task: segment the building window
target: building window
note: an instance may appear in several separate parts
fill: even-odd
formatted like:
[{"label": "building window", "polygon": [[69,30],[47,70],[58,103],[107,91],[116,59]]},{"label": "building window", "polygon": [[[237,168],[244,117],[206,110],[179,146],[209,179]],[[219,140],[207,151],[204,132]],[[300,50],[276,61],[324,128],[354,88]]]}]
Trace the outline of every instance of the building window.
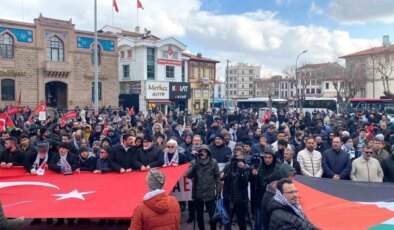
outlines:
[{"label": "building window", "polygon": [[123,78],[130,78],[130,65],[123,65]]},{"label": "building window", "polygon": [[[102,100],[102,86],[101,82],[98,82],[98,96],[99,100]],[[94,82],[92,82],[92,100],[95,101],[95,91]]]},{"label": "building window", "polygon": [[47,44],[47,60],[50,61],[64,61],[64,45],[60,38],[56,36],[52,36],[52,37],[48,39]]},{"label": "building window", "polygon": [[163,50],[162,53],[162,57],[168,59],[168,52],[165,50]]},{"label": "building window", "polygon": [[242,85],[242,88],[244,88],[244,85]]},{"label": "building window", "polygon": [[321,94],[321,89],[316,89],[316,93],[319,94]]},{"label": "building window", "polygon": [[249,74],[253,74],[253,70],[249,70]]},{"label": "building window", "polygon": [[172,59],[173,59],[177,60],[178,58],[178,52],[174,52],[172,55]]},{"label": "building window", "polygon": [[191,76],[189,76],[193,79],[195,79],[197,74],[197,68],[196,67],[192,67],[191,70]]},{"label": "building window", "polygon": [[13,39],[10,34],[6,33],[1,36],[0,37],[0,58],[4,58],[11,59],[14,57],[14,43]]},{"label": "building window", "polygon": [[328,91],[329,87],[329,83],[326,83],[325,85],[325,89],[327,89]]},{"label": "building window", "polygon": [[[97,46],[98,50],[97,53],[98,55],[97,59],[98,57],[98,65],[102,64],[101,63],[101,50],[100,46]],[[93,44],[91,56],[91,62],[93,66],[94,64],[94,47],[95,47]]]},{"label": "building window", "polygon": [[125,51],[120,51],[120,55],[121,59],[124,59],[125,57]]},{"label": "building window", "polygon": [[249,84],[249,87],[252,88],[253,86],[253,84]]},{"label": "building window", "polygon": [[315,89],[311,89],[311,93],[314,94],[315,93]]},{"label": "building window", "polygon": [[147,50],[147,78],[150,79],[155,79],[155,48],[148,47]]},{"label": "building window", "polygon": [[167,64],[166,69],[166,78],[174,78],[175,76],[175,72],[174,74],[175,67],[173,66],[168,66]]},{"label": "building window", "polygon": [[310,89],[308,87],[306,90],[307,95],[308,94],[310,93]]},{"label": "building window", "polygon": [[4,101],[14,101],[15,99],[15,81],[11,79],[2,79],[1,82],[1,99]]},{"label": "building window", "polygon": [[182,82],[185,82],[185,61],[182,61]]},{"label": "building window", "polygon": [[127,50],[127,58],[132,58],[132,50]]},{"label": "building window", "polygon": [[242,92],[242,95],[244,95],[244,92]]}]

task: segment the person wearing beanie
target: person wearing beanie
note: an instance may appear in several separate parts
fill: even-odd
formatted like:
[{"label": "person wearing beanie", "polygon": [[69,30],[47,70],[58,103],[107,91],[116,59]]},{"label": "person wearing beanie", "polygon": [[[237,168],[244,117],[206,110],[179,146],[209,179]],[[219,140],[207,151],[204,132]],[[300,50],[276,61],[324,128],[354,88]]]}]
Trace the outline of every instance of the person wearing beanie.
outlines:
[{"label": "person wearing beanie", "polygon": [[88,148],[84,147],[80,147],[79,152],[78,161],[79,159],[79,167],[77,170],[78,172],[83,171],[89,172],[93,172],[96,167],[97,158],[96,157],[93,153],[89,152]]},{"label": "person wearing beanie", "polygon": [[208,212],[211,221],[209,221],[211,229],[216,229],[216,224],[213,218],[215,211],[215,205],[216,207],[215,199],[219,196],[220,192],[221,185],[220,180],[220,175],[219,168],[217,160],[212,157],[210,148],[206,145],[201,145],[197,155],[196,159],[192,160],[190,165],[187,171],[186,170],[186,175],[188,178],[193,180],[192,196],[197,214],[197,221],[199,229],[204,229],[204,205]]},{"label": "person wearing beanie", "polygon": [[262,199],[264,194],[266,190],[266,185],[274,180],[273,176],[279,169],[279,165],[277,161],[277,158],[272,148],[267,146],[264,150],[264,156],[259,168],[255,169],[256,168],[252,169],[252,180],[257,180],[256,187],[257,188],[254,201],[255,203],[255,229],[261,229],[263,221],[262,219],[264,215],[263,211],[263,207],[261,205]]},{"label": "person wearing beanie", "polygon": [[183,135],[184,141],[182,144],[179,145],[184,149],[185,149],[185,151],[191,147],[192,145],[193,132],[187,132]]},{"label": "person wearing beanie", "polygon": [[37,170],[40,168],[46,169],[48,164],[51,159],[51,157],[48,152],[49,152],[49,143],[45,141],[41,141],[43,142],[38,142],[37,145],[35,153],[26,155],[25,161],[24,164],[24,169],[25,167],[27,173],[29,173],[33,175],[37,175]]},{"label": "person wearing beanie", "polygon": [[262,200],[263,214],[264,215],[262,219],[263,221],[263,229],[269,229],[270,219],[270,215],[269,210],[270,204],[276,193],[276,186],[278,181],[283,178],[294,179],[294,177],[296,173],[293,167],[292,167],[288,164],[283,163],[280,167],[279,170],[274,173],[273,177],[274,181],[273,181],[266,186],[266,191],[263,196]]},{"label": "person wearing beanie", "polygon": [[94,141],[92,145],[92,152],[96,157],[98,160],[99,156],[99,152],[101,148],[101,142],[99,141]]},{"label": "person wearing beanie", "polygon": [[216,159],[218,162],[219,163],[226,163],[231,155],[232,155],[232,153],[231,149],[227,146],[225,144],[224,136],[221,134],[217,134],[215,137],[214,142],[209,146],[211,150],[212,156],[212,158]]},{"label": "person wearing beanie", "polygon": [[148,172],[146,179],[146,183],[148,187],[149,192],[144,196],[143,200],[134,210],[131,220],[130,230],[144,230],[167,229],[176,230],[180,229],[181,211],[177,200],[174,196],[169,196],[163,188],[165,184],[166,179],[164,174],[160,171],[156,169],[153,169]]},{"label": "person wearing beanie", "polygon": [[96,163],[96,169],[92,172],[98,174],[99,174],[107,172],[113,171],[113,170],[110,165],[110,161],[109,157],[111,153],[111,148],[108,146],[103,146],[100,151],[100,156]]},{"label": "person wearing beanie", "polygon": [[381,134],[375,136],[373,143],[373,153],[372,157],[373,157],[379,161],[379,163],[381,163],[383,159],[387,158],[389,157],[389,153],[383,148],[385,147],[384,136]]}]

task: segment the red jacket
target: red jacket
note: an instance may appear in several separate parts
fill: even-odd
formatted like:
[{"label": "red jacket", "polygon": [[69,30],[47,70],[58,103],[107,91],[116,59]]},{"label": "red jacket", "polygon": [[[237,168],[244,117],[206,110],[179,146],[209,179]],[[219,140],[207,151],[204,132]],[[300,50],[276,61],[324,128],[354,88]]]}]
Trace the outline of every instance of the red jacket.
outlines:
[{"label": "red jacket", "polygon": [[167,195],[163,190],[155,190],[145,195],[143,202],[136,207],[134,211],[130,228],[132,230],[180,230],[180,223],[181,213],[180,209],[179,204],[175,197]]}]

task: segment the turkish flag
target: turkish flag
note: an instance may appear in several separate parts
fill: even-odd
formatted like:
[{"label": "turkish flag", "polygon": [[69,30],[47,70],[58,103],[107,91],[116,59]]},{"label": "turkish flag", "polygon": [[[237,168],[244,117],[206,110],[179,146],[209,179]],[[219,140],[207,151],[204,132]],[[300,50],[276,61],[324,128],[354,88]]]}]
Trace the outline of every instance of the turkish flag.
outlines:
[{"label": "turkish flag", "polygon": [[144,10],[144,8],[141,2],[139,1],[141,0],[137,0],[137,9],[140,8]]},{"label": "turkish flag", "polygon": [[9,115],[13,115],[18,113],[23,107],[24,106],[15,106],[9,105],[11,106],[8,106],[7,110],[7,114]]},{"label": "turkish flag", "polygon": [[118,6],[117,5],[116,0],[113,0],[113,6],[116,12],[119,12]]},{"label": "turkish flag", "polygon": [[0,113],[0,132],[6,131],[7,129],[9,130],[14,128],[15,127],[14,123],[11,118],[10,118],[6,112],[2,112],[4,113]]},{"label": "turkish flag", "polygon": [[[89,172],[74,173],[73,175],[66,176],[46,170],[44,176],[34,176],[26,173],[25,169],[21,168],[12,168],[10,169],[0,169],[0,195],[5,213],[7,217],[46,218],[130,218],[136,206],[141,202],[143,197],[148,191],[146,183],[146,178],[147,172],[142,172],[138,171],[122,174],[118,173],[96,174]],[[166,182],[164,189],[169,193],[188,167],[188,163],[177,167],[168,167],[159,169],[166,175]]]},{"label": "turkish flag", "polygon": [[76,112],[71,112],[71,111],[67,113],[62,116],[63,121],[64,120],[71,119],[75,119],[77,117],[78,113]]},{"label": "turkish flag", "polygon": [[135,115],[134,107],[132,106],[129,110],[129,115],[131,116]]},{"label": "turkish flag", "polygon": [[42,112],[47,111],[47,107],[45,103],[43,102],[34,109],[34,114],[36,115],[40,113],[38,112]]}]

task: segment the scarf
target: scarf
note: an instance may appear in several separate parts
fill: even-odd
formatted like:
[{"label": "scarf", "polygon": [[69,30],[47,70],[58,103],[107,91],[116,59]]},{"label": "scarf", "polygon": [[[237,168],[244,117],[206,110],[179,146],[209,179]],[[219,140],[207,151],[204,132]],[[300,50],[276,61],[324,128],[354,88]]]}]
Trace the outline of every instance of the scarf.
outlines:
[{"label": "scarf", "polygon": [[69,154],[66,154],[63,156],[59,154],[60,156],[60,158],[57,164],[61,169],[60,171],[67,174],[72,173],[72,170],[70,165],[67,160],[67,155]]},{"label": "scarf", "polygon": [[171,165],[175,163],[175,164],[179,164],[179,156],[178,149],[176,149],[175,153],[174,153],[172,158],[170,162],[169,159],[169,155],[168,151],[165,151],[164,154],[164,164],[167,165]]},{"label": "scarf", "polygon": [[305,216],[301,207],[298,203],[295,205],[293,205],[290,203],[289,202],[278,189],[276,189],[276,193],[274,197],[275,201],[276,201],[281,204],[281,205],[286,206],[292,209],[296,214],[297,215],[304,220],[305,220]]},{"label": "scarf", "polygon": [[39,164],[40,160],[39,153],[38,153],[34,163],[32,166],[33,169],[38,170],[40,168],[45,168],[46,165],[48,160],[48,152],[46,155],[44,160],[41,164],[40,166]]}]

